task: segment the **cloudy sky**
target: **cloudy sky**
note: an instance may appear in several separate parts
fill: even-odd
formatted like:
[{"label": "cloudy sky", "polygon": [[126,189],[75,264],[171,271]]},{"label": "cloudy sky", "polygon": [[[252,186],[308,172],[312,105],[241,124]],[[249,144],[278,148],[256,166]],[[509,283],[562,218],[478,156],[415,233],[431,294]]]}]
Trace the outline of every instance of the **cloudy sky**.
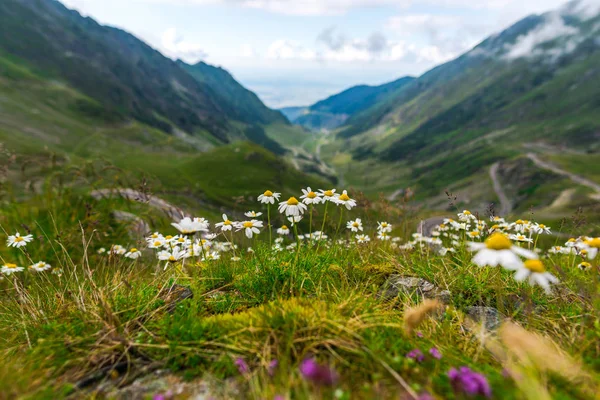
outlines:
[{"label": "cloudy sky", "polygon": [[565,0],[62,0],[66,5],[94,18],[102,23],[123,28],[139,37],[168,56],[192,63],[200,60],[226,68],[243,84],[253,90],[271,107],[307,105],[355,84],[381,84],[405,75],[417,75],[464,52],[489,35],[532,13],[538,13],[560,6]]}]

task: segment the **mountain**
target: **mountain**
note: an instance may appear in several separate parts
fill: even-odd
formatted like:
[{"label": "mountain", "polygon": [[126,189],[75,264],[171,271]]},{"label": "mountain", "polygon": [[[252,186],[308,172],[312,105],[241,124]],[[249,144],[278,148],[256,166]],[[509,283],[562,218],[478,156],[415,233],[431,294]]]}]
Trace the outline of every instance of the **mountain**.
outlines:
[{"label": "mountain", "polygon": [[54,0],[5,0],[0,3],[0,52],[19,59],[48,78],[63,82],[89,97],[94,102],[80,105],[88,113],[99,113],[121,121],[132,119],[170,133],[181,131],[214,144],[229,142],[245,137],[244,129],[231,122],[236,121],[250,125],[285,121],[281,114],[264,106],[256,96],[239,85],[226,71],[203,64],[192,66],[174,62],[127,32],[111,27],[103,26]]},{"label": "mountain", "polygon": [[[499,202],[489,176],[490,169],[495,163],[507,168],[527,157],[527,168],[534,162],[527,156],[533,149],[547,159],[559,163],[565,152],[595,155],[600,149],[600,16],[597,8],[590,8],[587,3],[576,1],[550,13],[529,16],[503,31],[490,37],[460,57],[437,67],[391,92],[371,106],[353,114],[336,132],[335,140],[322,148],[322,156],[334,163],[337,170],[349,179],[351,184],[372,191],[397,192],[411,188],[417,199],[428,201],[434,198],[445,199],[444,190],[463,192],[466,204],[481,205]],[[532,180],[520,188],[528,191],[528,200],[548,189],[556,175],[541,181]],[[558,195],[563,188],[554,187],[552,196]]]},{"label": "mountain", "polygon": [[378,86],[360,85],[352,87],[318,102],[309,107],[293,107],[280,110],[288,117],[292,123],[303,126],[309,129],[317,131],[324,130],[332,130],[344,124],[350,117],[367,109],[383,100],[390,94],[413,81],[414,77],[404,77],[397,80]]}]

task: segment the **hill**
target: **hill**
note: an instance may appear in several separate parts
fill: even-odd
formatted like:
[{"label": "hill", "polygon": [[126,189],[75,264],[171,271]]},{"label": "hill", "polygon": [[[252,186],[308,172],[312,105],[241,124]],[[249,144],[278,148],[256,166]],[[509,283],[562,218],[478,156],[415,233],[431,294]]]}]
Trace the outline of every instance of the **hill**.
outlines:
[{"label": "hill", "polygon": [[385,99],[387,95],[404,86],[410,83],[415,78],[409,77],[404,77],[397,80],[378,86],[360,85],[352,87],[340,93],[331,96],[314,104],[309,107],[293,107],[280,110],[294,123],[315,131],[326,130],[332,130],[342,125],[355,114],[367,109]]},{"label": "hill", "polygon": [[[338,131],[335,140],[322,148],[323,157],[337,164],[336,168],[355,185],[371,191],[383,190],[391,193],[411,188],[417,199],[426,202],[438,197],[437,206],[446,201],[445,190],[462,193],[460,202],[481,208],[487,204],[500,203],[487,173],[493,164],[500,163],[500,170],[515,162],[523,167],[529,164],[517,162],[533,149],[544,158],[554,157],[553,153],[580,152],[594,153],[598,151],[598,133],[600,129],[600,70],[596,67],[600,61],[600,16],[589,12],[584,3],[574,2],[558,10],[525,18],[507,29],[487,39],[465,54],[428,72],[391,93],[373,106],[350,117]],[[556,197],[573,183],[546,191],[556,175],[540,180],[521,183],[530,200],[543,193],[547,196]],[[530,203],[513,204],[518,208]]]}]

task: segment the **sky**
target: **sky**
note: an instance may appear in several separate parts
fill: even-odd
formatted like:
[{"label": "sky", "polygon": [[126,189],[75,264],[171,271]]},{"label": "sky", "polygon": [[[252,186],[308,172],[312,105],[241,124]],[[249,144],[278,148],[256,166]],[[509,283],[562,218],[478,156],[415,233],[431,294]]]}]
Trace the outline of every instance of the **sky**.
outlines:
[{"label": "sky", "polygon": [[543,12],[559,7],[565,0],[60,0],[67,6],[102,23],[127,30],[169,57],[194,63],[200,60],[225,68],[241,83],[255,92],[269,107],[306,106],[356,84],[380,84],[408,75],[418,76],[436,65],[452,59],[471,48],[491,34],[496,33],[529,14]]}]

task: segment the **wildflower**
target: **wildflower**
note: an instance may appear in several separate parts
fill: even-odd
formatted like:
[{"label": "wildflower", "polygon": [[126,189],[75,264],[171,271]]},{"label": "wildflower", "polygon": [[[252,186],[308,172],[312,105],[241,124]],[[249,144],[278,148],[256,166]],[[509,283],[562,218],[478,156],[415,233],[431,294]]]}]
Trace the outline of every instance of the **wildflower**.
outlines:
[{"label": "wildflower", "polygon": [[318,385],[330,386],[336,383],[338,379],[337,373],[332,369],[326,366],[321,365],[316,362],[313,358],[309,358],[302,361],[299,367],[300,372],[305,379],[314,383]]},{"label": "wildflower", "polygon": [[244,215],[249,218],[256,218],[262,215],[262,212],[248,211],[249,212],[245,212]]},{"label": "wildflower", "polygon": [[161,234],[157,232],[155,232],[145,239],[149,243],[158,240],[164,241],[164,236]]},{"label": "wildflower", "polygon": [[261,221],[256,220],[252,219],[254,220],[240,222],[237,228],[238,231],[243,229],[247,238],[248,237],[250,240],[253,236],[253,234],[257,234],[261,233],[259,228],[263,228],[263,222]]},{"label": "wildflower", "polygon": [[272,360],[269,364],[267,368],[267,373],[268,371],[269,376],[273,376],[275,373],[276,368],[277,370],[278,364],[278,360]]},{"label": "wildflower", "polygon": [[279,198],[281,194],[279,193],[275,193],[267,189],[264,193],[258,196],[258,201],[262,203],[263,204],[275,204],[275,200],[279,200]]},{"label": "wildflower", "polygon": [[110,251],[111,254],[119,255],[123,255],[126,253],[126,249],[123,246],[119,245],[112,245]]},{"label": "wildflower", "polygon": [[254,251],[252,247],[248,247],[247,249],[247,253],[254,253]]},{"label": "wildflower", "polygon": [[175,262],[187,257],[187,252],[181,250],[178,246],[174,246],[171,250],[172,251],[165,250],[158,252],[157,256],[159,260],[171,262]]},{"label": "wildflower", "polygon": [[222,232],[229,231],[231,231],[234,225],[234,223],[228,219],[228,218],[226,214],[222,214],[222,216],[223,222],[220,222],[215,225],[215,227],[220,228]]},{"label": "wildflower", "polygon": [[569,254],[573,252],[573,248],[571,247],[554,246],[548,250],[549,253],[554,254]]},{"label": "wildflower", "polygon": [[517,233],[521,233],[526,232],[529,228],[529,221],[519,219],[513,223],[509,225],[509,229],[510,228],[514,229]]},{"label": "wildflower", "polygon": [[588,262],[584,262],[586,261],[582,262],[577,266],[580,270],[585,271],[586,271],[592,268],[592,265]]},{"label": "wildflower", "polygon": [[524,261],[523,267],[517,270],[514,277],[516,281],[522,281],[528,278],[531,285],[539,284],[547,293],[550,293],[550,283],[557,283],[558,279],[553,275],[546,271],[546,270],[541,260],[534,259]]},{"label": "wildflower", "polygon": [[358,218],[353,221],[348,221],[347,224],[347,229],[349,229],[353,232],[363,231],[363,228],[362,223],[360,218]]},{"label": "wildflower", "polygon": [[290,223],[291,223],[291,226],[293,226],[297,223],[300,222],[303,218],[302,214],[297,216],[291,216],[287,218]]},{"label": "wildflower", "polygon": [[491,216],[490,219],[490,221],[494,222],[496,224],[502,224],[506,222],[504,218],[497,216]]},{"label": "wildflower", "polygon": [[322,203],[323,202],[327,201],[336,202],[337,198],[340,195],[335,193],[336,189],[325,190],[319,189],[320,194],[319,192],[318,194],[321,198]]},{"label": "wildflower", "polygon": [[442,355],[440,351],[435,347],[434,347],[429,350],[429,354],[434,358],[439,360],[440,359],[442,358]]},{"label": "wildflower", "polygon": [[532,259],[539,258],[534,252],[514,246],[506,235],[497,232],[488,237],[483,243],[472,242],[468,242],[469,250],[478,252],[473,258],[473,262],[477,265],[482,267],[488,265],[493,267],[499,265],[505,268],[515,270],[521,268],[523,264],[519,256]]},{"label": "wildflower", "polygon": [[421,350],[417,349],[413,349],[408,353],[406,355],[407,358],[414,360],[418,362],[422,362],[424,359],[424,355]]},{"label": "wildflower", "polygon": [[302,189],[303,194],[300,198],[303,203],[308,205],[311,204],[319,204],[322,200],[320,196],[316,193],[309,187],[306,189]]},{"label": "wildflower", "polygon": [[33,240],[33,235],[29,234],[30,235],[21,236],[18,232],[14,235],[12,235],[8,236],[8,239],[6,243],[8,245],[6,246],[18,248],[28,245],[26,244],[30,242]]},{"label": "wildflower", "polygon": [[243,375],[249,373],[249,367],[245,360],[241,358],[237,358],[234,363],[238,369],[239,373]]},{"label": "wildflower", "polygon": [[1,273],[5,275],[10,275],[14,273],[23,271],[24,268],[12,263],[5,263],[0,270]]},{"label": "wildflower", "polygon": [[466,233],[471,238],[476,239],[474,238],[478,238],[482,235],[480,235],[480,231],[476,230]]},{"label": "wildflower", "polygon": [[33,271],[40,272],[45,271],[50,269],[51,267],[50,265],[43,261],[40,261],[28,267]]},{"label": "wildflower", "polygon": [[378,231],[377,237],[379,240],[386,241],[390,239],[389,233],[381,231],[379,233]]},{"label": "wildflower", "polygon": [[521,234],[513,234],[508,237],[512,240],[514,240],[519,242],[523,242],[532,243],[533,241],[533,239],[527,237]]},{"label": "wildflower", "polygon": [[235,262],[239,262],[241,259],[241,258],[237,256],[233,256],[232,258],[231,256],[231,261]]},{"label": "wildflower", "polygon": [[285,225],[284,225],[277,229],[277,233],[280,235],[288,235],[290,233],[290,229]]},{"label": "wildflower", "polygon": [[392,225],[386,222],[378,222],[378,231],[383,232],[391,232],[392,230]]},{"label": "wildflower", "polygon": [[186,235],[193,234],[197,232],[203,231],[207,231],[209,226],[208,222],[203,218],[196,218],[192,219],[188,217],[184,217],[186,218],[181,219],[179,223],[172,223],[171,225],[173,226],[183,234]]},{"label": "wildflower", "polygon": [[97,254],[102,254],[106,253],[106,249],[103,247],[102,247],[97,250]]},{"label": "wildflower", "polygon": [[551,229],[545,225],[537,223],[531,227],[534,233],[541,234],[551,234]]},{"label": "wildflower", "polygon": [[58,276],[59,277],[61,277],[63,273],[63,270],[60,268],[56,268],[58,269],[53,269],[51,273]]},{"label": "wildflower", "polygon": [[162,240],[158,238],[151,242],[148,242],[148,248],[157,249],[163,247],[165,244],[166,243],[164,237]]},{"label": "wildflower", "polygon": [[290,197],[288,200],[280,203],[278,208],[280,213],[285,213],[286,216],[298,216],[302,215],[307,208],[305,204],[300,202],[294,197]]},{"label": "wildflower", "polygon": [[220,259],[220,255],[219,253],[215,251],[213,251],[206,253],[206,254],[202,259],[202,261],[213,261],[218,260]]},{"label": "wildflower", "polygon": [[370,241],[370,237],[367,235],[361,234],[357,234],[355,238],[358,243],[366,243]]},{"label": "wildflower", "polygon": [[141,252],[136,248],[131,248],[125,255],[125,257],[132,259],[136,259],[140,257],[141,256]]},{"label": "wildflower", "polygon": [[444,256],[448,253],[453,253],[457,251],[454,248],[450,247],[442,247],[438,252],[439,255]]},{"label": "wildflower", "polygon": [[464,393],[468,396],[474,396],[481,395],[487,397],[491,397],[491,388],[485,376],[473,371],[468,367],[464,366],[457,369],[453,368],[448,372],[448,376],[455,391]]},{"label": "wildflower", "polygon": [[357,205],[355,200],[350,198],[348,195],[346,190],[344,190],[342,194],[338,196],[336,200],[335,199],[336,204],[345,206],[348,210],[350,210]]},{"label": "wildflower", "polygon": [[598,238],[593,238],[589,239],[589,238],[583,242],[586,247],[587,253],[588,258],[591,260],[595,258],[598,253],[598,249],[600,248],[600,237],[596,237]]},{"label": "wildflower", "polygon": [[476,220],[477,218],[468,210],[463,210],[463,212],[459,213],[458,214],[459,220],[465,222],[467,222],[471,220]]}]

